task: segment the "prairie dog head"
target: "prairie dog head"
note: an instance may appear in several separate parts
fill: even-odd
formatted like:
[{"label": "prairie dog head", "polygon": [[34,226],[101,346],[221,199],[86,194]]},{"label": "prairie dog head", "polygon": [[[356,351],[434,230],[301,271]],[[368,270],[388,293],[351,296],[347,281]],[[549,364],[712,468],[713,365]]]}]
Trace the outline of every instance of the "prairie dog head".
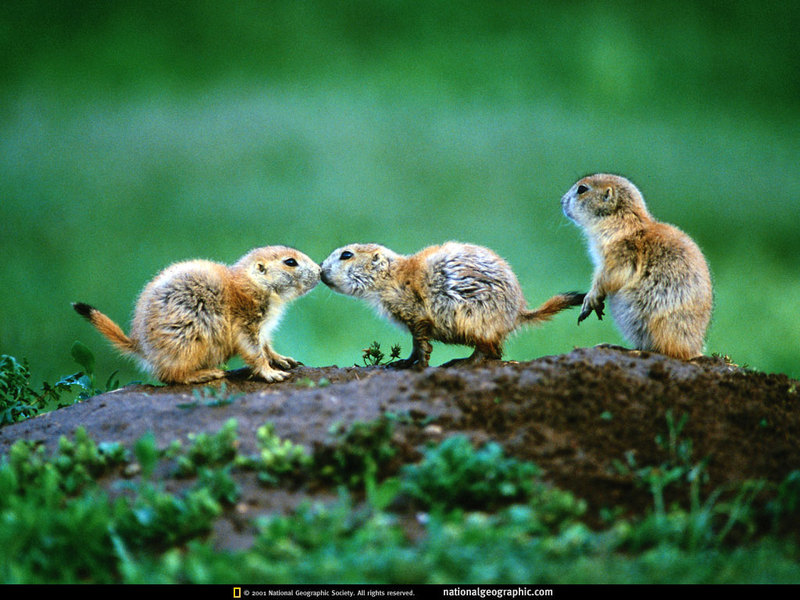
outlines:
[{"label": "prairie dog head", "polygon": [[232,268],[236,271],[242,272],[251,283],[259,289],[266,290],[276,294],[285,301],[290,301],[303,295],[316,286],[320,278],[320,267],[305,254],[292,248],[281,246],[269,246],[253,250],[239,260]]},{"label": "prairie dog head", "polygon": [[610,174],[595,174],[583,178],[576,182],[561,199],[562,211],[573,222],[591,232],[604,221],[628,215],[639,217],[640,221],[650,218],[642,195],[633,183],[623,177]]},{"label": "prairie dog head", "polygon": [[388,276],[391,263],[401,256],[387,248],[376,244],[352,244],[335,250],[322,262],[321,280],[333,290],[342,294],[363,298],[370,298],[378,292],[382,285],[382,281]]}]

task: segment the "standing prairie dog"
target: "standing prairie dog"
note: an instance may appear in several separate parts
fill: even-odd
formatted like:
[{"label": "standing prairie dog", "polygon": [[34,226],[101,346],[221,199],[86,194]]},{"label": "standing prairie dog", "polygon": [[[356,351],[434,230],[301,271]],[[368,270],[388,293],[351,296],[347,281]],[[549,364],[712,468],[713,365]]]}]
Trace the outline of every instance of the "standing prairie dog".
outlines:
[{"label": "standing prairie dog", "polygon": [[535,310],[527,310],[525,299],[517,279],[509,265],[492,251],[483,247],[455,242],[448,242],[442,245],[428,247],[411,256],[403,256],[377,244],[355,244],[336,249],[322,264],[321,280],[336,292],[365,299],[383,315],[407,327],[413,337],[413,351],[408,359],[397,361],[394,366],[423,368],[428,366],[432,348],[429,340],[474,347],[471,357],[447,363],[475,363],[485,359],[502,358],[503,344],[509,334],[523,324],[541,322],[569,307],[580,305],[584,294],[572,293],[555,296]]},{"label": "standing prairie dog", "polygon": [[143,290],[137,302],[129,338],[110,318],[91,306],[80,303],[72,304],[76,311],[90,322],[122,353],[138,356],[146,369],[164,383],[200,383],[222,378],[226,373],[219,366],[237,353],[251,367],[254,373],[269,382],[282,381],[290,375],[283,370],[297,366],[299,362],[273,351],[270,337],[288,303],[311,290],[319,281],[320,267],[304,254],[282,245],[254,249],[231,266],[204,260],[194,260],[172,264],[157,275]]},{"label": "standing prairie dog", "polygon": [[702,252],[690,237],[675,227],[655,220],[648,212],[642,194],[630,181],[617,175],[597,174],[579,179],[561,199],[563,213],[584,230],[595,266],[594,278],[578,319],[579,323],[593,312],[602,319],[605,297],[609,298],[611,313],[622,333],[638,350],[649,350],[685,360],[702,355],[705,336],[712,312],[712,285],[708,267]]}]

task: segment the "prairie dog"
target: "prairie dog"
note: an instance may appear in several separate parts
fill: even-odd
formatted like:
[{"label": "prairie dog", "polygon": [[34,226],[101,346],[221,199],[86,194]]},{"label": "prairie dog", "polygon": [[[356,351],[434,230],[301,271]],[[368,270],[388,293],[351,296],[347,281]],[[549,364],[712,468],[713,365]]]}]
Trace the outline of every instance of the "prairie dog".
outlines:
[{"label": "prairie dog", "polygon": [[164,383],[201,383],[225,377],[225,372],[219,366],[237,353],[255,374],[270,382],[282,381],[290,375],[284,371],[299,365],[294,359],[276,353],[271,346],[271,335],[288,303],[311,290],[319,281],[320,267],[304,254],[294,249],[282,246],[270,246],[252,250],[231,266],[205,260],[192,260],[173,264],[162,271],[144,288],[136,304],[129,337],[110,318],[91,306],[81,303],[72,304],[76,311],[83,316],[122,353],[138,356],[146,369]]},{"label": "prairie dog", "polygon": [[430,340],[470,346],[475,350],[469,358],[452,361],[447,365],[502,358],[503,344],[509,334],[523,324],[541,322],[569,307],[581,304],[584,294],[572,293],[554,296],[536,310],[527,310],[525,299],[517,279],[509,265],[492,251],[484,247],[453,242],[429,247],[406,257],[377,244],[353,244],[334,250],[322,264],[321,280],[336,292],[364,299],[375,307],[381,315],[407,327],[413,337],[413,349],[410,358],[394,362],[394,367],[427,367],[432,349]]},{"label": "prairie dog", "polygon": [[595,267],[592,285],[585,299],[578,319],[579,323],[593,312],[602,319],[605,298],[608,297],[612,315],[623,336],[639,350],[649,350],[685,360],[702,355],[706,331],[711,318],[713,299],[710,273],[702,252],[691,238],[674,226],[656,221],[648,212],[642,195],[633,183],[620,176],[608,174],[594,174],[577,181],[561,199],[564,214],[584,230]]}]

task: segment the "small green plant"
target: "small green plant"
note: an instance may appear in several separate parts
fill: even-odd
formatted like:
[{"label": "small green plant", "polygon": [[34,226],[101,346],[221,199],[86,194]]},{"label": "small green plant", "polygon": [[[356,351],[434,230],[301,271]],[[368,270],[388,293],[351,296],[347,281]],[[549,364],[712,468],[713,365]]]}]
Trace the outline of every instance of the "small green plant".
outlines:
[{"label": "small green plant", "polygon": [[312,459],[305,447],[295,444],[288,440],[281,439],[275,432],[274,424],[267,423],[257,429],[257,438],[260,452],[258,456],[246,462],[247,466],[254,468],[258,471],[259,480],[266,485],[276,485],[284,478],[301,473],[311,465]]},{"label": "small green plant", "polygon": [[458,435],[445,440],[435,447],[427,449],[423,459],[419,464],[407,465],[402,468],[403,491],[427,507],[475,509],[486,509],[494,506],[527,500],[534,489],[535,479],[541,473],[534,463],[520,461],[512,457],[507,457],[499,444],[490,441],[477,451],[466,436]]},{"label": "small green plant", "polygon": [[[80,373],[64,377],[55,384],[43,383],[41,391],[34,390],[30,382],[31,375],[27,364],[7,355],[1,355],[0,360],[0,424],[17,422],[38,414],[66,406],[74,402],[73,391],[76,385],[85,390],[87,382]],[[78,399],[86,396],[83,391]]]},{"label": "small green plant", "polygon": [[229,420],[217,434],[199,434],[189,436],[193,443],[186,454],[178,456],[177,476],[197,475],[195,483],[180,496],[164,491],[163,481],[155,483],[152,479],[160,460],[180,449],[180,444],[172,444],[167,451],[160,450],[152,433],[141,436],[134,445],[134,454],[143,476],[139,482],[121,486],[129,493],[120,495],[114,504],[111,528],[115,550],[124,558],[130,550],[155,549],[173,546],[208,532],[223,510],[223,505],[235,503],[239,493],[238,487],[230,476],[231,462],[235,454],[236,420]]},{"label": "small green plant", "polygon": [[700,485],[707,480],[706,466],[707,459],[696,464],[691,463],[692,445],[691,439],[682,439],[681,435],[688,419],[688,415],[684,415],[676,421],[671,411],[667,410],[665,417],[668,431],[666,437],[660,434],[656,436],[655,441],[658,447],[667,454],[667,459],[658,466],[639,466],[632,451],[625,454],[625,463],[616,460],[614,464],[619,473],[633,476],[636,484],[646,486],[653,497],[656,515],[664,516],[666,513],[665,490],[674,483],[681,481],[690,482],[690,496],[694,507],[699,505]]},{"label": "small green plant", "polygon": [[177,474],[182,477],[196,474],[202,468],[223,466],[231,463],[237,458],[238,442],[238,422],[234,419],[229,419],[218,432],[213,434],[203,433],[193,433],[188,436],[191,445],[185,453],[177,457]]},{"label": "small green plant", "polygon": [[[292,565],[296,576],[301,580],[324,581],[325,575],[337,579],[346,573],[367,572],[375,567],[385,569],[392,561],[404,571],[408,571],[413,558],[406,554],[407,541],[397,523],[386,514],[354,507],[350,494],[341,489],[338,500],[328,505],[304,502],[293,514],[267,517],[258,520],[259,534],[254,547],[254,555],[263,557],[268,563]],[[415,574],[416,568],[409,571]]]},{"label": "small green plant", "polygon": [[83,427],[77,427],[71,440],[64,436],[60,437],[56,452],[52,458],[47,458],[45,445],[25,440],[19,440],[12,445],[7,456],[7,465],[13,474],[19,490],[34,488],[43,484],[46,479],[53,478],[63,493],[69,495],[77,494],[84,489],[98,477],[116,466],[126,463],[129,459],[128,452],[118,443],[106,443],[96,444],[89,436]]},{"label": "small green plant", "polygon": [[[115,513],[113,531],[124,540],[127,548],[157,548],[170,547],[209,531],[217,517],[222,514],[222,504],[207,484],[208,479],[201,478],[196,485],[180,496],[164,491],[162,486],[146,481],[140,483],[135,489],[134,498],[123,496],[115,503]],[[230,496],[230,485],[214,487],[224,494],[227,500]]]},{"label": "small green plant", "polygon": [[324,377],[320,378],[319,380],[315,381],[309,377],[305,377],[298,379],[295,383],[296,386],[302,388],[323,388],[328,386],[331,384],[330,380]]},{"label": "small green plant", "polygon": [[7,355],[0,355],[0,425],[20,421],[34,415],[39,411],[42,401],[42,395],[34,391],[30,385],[30,372],[27,364],[21,363],[11,356]]},{"label": "small green plant", "polygon": [[379,470],[393,458],[396,451],[391,442],[393,431],[393,424],[389,419],[382,418],[369,422],[356,422],[345,429],[338,424],[332,425],[331,432],[336,441],[330,445],[318,445],[313,454],[313,469],[316,476],[324,480],[354,488],[364,486],[367,480],[377,481]]},{"label": "small green plant", "polygon": [[79,365],[83,367],[83,371],[68,377],[76,382],[75,384],[81,386],[82,390],[77,397],[82,400],[95,395],[119,388],[119,379],[116,377],[117,371],[112,372],[103,388],[98,388],[96,384],[95,362],[95,358],[91,350],[85,345],[79,341],[75,341],[71,348],[71,356]]},{"label": "small green plant", "polygon": [[0,517],[0,579],[5,583],[81,583],[89,581],[96,583],[113,583],[116,559],[110,543],[109,525],[112,521],[113,507],[106,497],[95,489],[85,490],[74,497],[67,497],[55,469],[46,468],[38,484],[12,489],[7,485],[13,477],[11,469],[3,468],[0,472]]},{"label": "small green plant", "polygon": [[[145,479],[151,477],[155,469],[162,454],[158,447],[155,437],[152,432],[148,432],[137,440],[134,445],[134,454],[140,471]],[[173,451],[180,448],[180,442],[178,442],[169,449]]]},{"label": "small green plant", "polygon": [[206,386],[192,391],[194,401],[189,403],[182,403],[177,406],[182,409],[192,409],[200,406],[213,407],[218,407],[227,406],[243,395],[242,393],[229,393],[226,382],[223,381],[218,387],[212,386]]},{"label": "small green plant", "polygon": [[370,346],[362,351],[362,359],[365,366],[375,366],[387,363],[400,358],[401,346],[397,344],[391,346],[389,360],[384,361],[385,357],[380,345],[377,341],[373,341]]},{"label": "small green plant", "polygon": [[800,470],[794,470],[788,474],[778,487],[775,497],[767,504],[766,511],[771,518],[773,531],[779,532],[782,521],[794,519],[795,524],[800,516]]},{"label": "small green plant", "polygon": [[64,377],[54,384],[44,382],[40,391],[33,390],[30,382],[31,376],[27,363],[21,362],[9,355],[0,355],[0,425],[17,422],[38,414],[60,408],[119,387],[119,382],[114,371],[108,379],[104,389],[98,389],[95,382],[96,376],[94,370],[95,360],[91,350],[80,342],[76,341],[71,348],[71,356],[84,370]]},{"label": "small green plant", "polygon": [[414,411],[403,411],[397,412],[385,410],[382,417],[394,423],[404,425],[415,425],[419,427],[424,427],[434,422],[438,418],[434,415],[427,415]]},{"label": "small green plant", "polygon": [[[736,527],[745,537],[755,530],[755,515],[754,502],[766,488],[765,482],[758,480],[745,482],[733,490],[718,488],[703,496],[703,486],[708,480],[707,466],[708,458],[693,463],[691,440],[681,437],[688,418],[685,414],[677,421],[669,410],[665,416],[667,424],[667,436],[657,435],[655,442],[667,455],[666,460],[657,466],[638,466],[632,453],[626,453],[626,464],[617,461],[618,472],[631,475],[636,485],[647,487],[653,498],[653,513],[647,516],[632,529],[628,542],[638,549],[668,541],[682,548],[693,551],[719,547]],[[688,508],[682,508],[677,502],[667,507],[666,498],[666,489],[683,484],[688,490]],[[729,500],[720,500],[726,491],[734,493]]]},{"label": "small green plant", "polygon": [[691,439],[681,437],[686,424],[688,420],[688,415],[684,413],[677,421],[673,415],[671,410],[667,410],[665,414],[665,418],[667,426],[667,436],[666,438],[660,434],[656,435],[655,441],[660,448],[668,453],[670,463],[678,465],[688,465],[691,460],[692,448],[692,443]]}]

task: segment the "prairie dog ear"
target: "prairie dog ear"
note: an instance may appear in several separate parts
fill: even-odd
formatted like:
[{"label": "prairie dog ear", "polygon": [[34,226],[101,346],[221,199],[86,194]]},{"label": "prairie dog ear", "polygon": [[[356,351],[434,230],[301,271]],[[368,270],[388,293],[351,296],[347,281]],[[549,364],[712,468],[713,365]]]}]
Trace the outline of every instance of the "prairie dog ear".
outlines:
[{"label": "prairie dog ear", "polygon": [[603,196],[604,201],[608,201],[614,198],[614,188],[611,186],[609,186],[605,188]]},{"label": "prairie dog ear", "polygon": [[391,261],[391,258],[382,252],[374,252],[372,256],[371,262],[374,267],[381,269],[386,269]]}]

